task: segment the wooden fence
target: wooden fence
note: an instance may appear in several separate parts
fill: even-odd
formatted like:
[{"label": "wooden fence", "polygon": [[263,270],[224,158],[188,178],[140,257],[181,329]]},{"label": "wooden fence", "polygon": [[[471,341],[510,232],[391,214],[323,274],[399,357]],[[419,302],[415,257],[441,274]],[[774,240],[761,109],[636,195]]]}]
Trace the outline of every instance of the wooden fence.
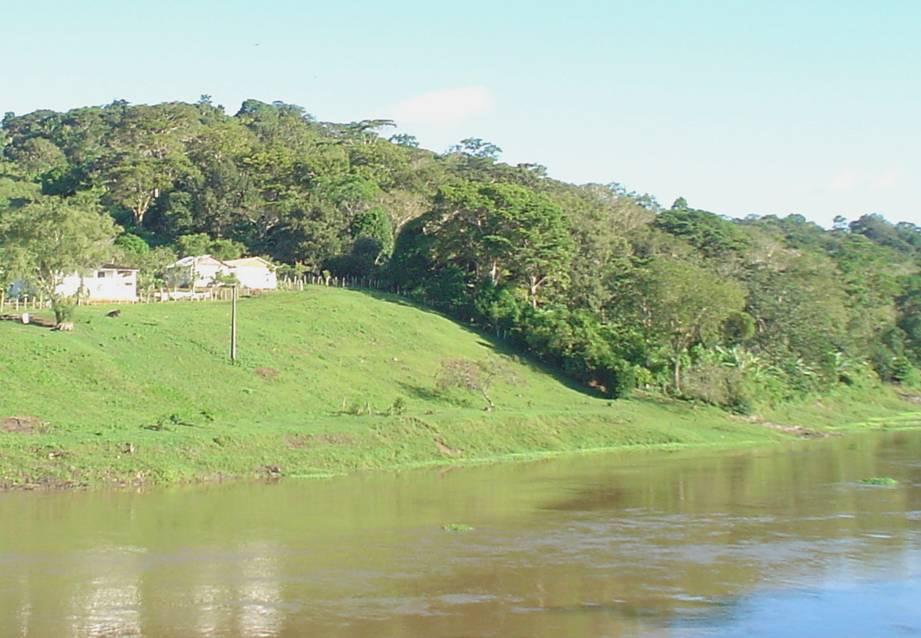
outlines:
[{"label": "wooden fence", "polygon": [[285,277],[278,280],[279,289],[286,290],[303,290],[308,286],[320,286],[361,290],[374,290],[399,294],[399,288],[391,285],[387,281],[366,277],[343,277],[331,276],[325,277],[321,275],[308,274],[301,277]]},{"label": "wooden fence", "polygon": [[[77,305],[108,305],[144,303],[230,301],[232,293],[230,287],[216,287],[203,290],[185,290],[158,288],[152,287],[138,293],[138,301],[95,301],[77,297]],[[373,278],[325,276],[310,274],[299,277],[285,277],[278,280],[278,290],[301,291],[310,286],[319,286],[363,290],[373,290],[400,295],[399,288],[391,285],[387,282]],[[0,291],[0,314],[7,312],[21,313],[51,308],[51,301],[40,295],[21,295],[8,298]],[[249,295],[256,296],[269,291],[250,290]]]},{"label": "wooden fence", "polygon": [[26,295],[7,299],[5,293],[0,292],[0,315],[7,311],[13,311],[17,313],[26,312],[43,309],[50,309],[52,303],[42,296],[30,296]]}]

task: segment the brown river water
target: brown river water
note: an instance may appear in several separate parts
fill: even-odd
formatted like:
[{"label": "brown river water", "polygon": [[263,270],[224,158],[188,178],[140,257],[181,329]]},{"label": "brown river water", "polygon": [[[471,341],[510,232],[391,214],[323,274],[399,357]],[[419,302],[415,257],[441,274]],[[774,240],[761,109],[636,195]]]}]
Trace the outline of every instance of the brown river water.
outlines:
[{"label": "brown river water", "polygon": [[[203,636],[461,637],[466,636],[765,636],[921,636],[921,432],[858,435],[739,451],[647,452],[592,454],[532,462],[264,484],[239,484],[142,492],[0,493],[0,636],[56,638],[110,636],[192,637]],[[876,475],[896,478],[896,486],[866,486],[859,481]]]}]

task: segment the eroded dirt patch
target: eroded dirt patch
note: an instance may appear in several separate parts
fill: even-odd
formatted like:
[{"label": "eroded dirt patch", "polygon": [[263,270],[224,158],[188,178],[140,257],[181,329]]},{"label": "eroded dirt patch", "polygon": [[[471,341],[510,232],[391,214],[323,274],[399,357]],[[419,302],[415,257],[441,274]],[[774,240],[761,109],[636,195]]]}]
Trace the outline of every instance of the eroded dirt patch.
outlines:
[{"label": "eroded dirt patch", "polygon": [[38,434],[47,432],[49,425],[36,417],[30,416],[9,416],[0,418],[0,432],[23,434]]},{"label": "eroded dirt patch", "polygon": [[898,392],[899,398],[903,400],[917,405],[921,405],[921,395],[916,394],[908,392]]},{"label": "eroded dirt patch", "polygon": [[770,429],[801,438],[824,438],[831,435],[826,432],[811,429],[796,425],[783,424],[772,422],[756,416],[742,418],[744,421]]},{"label": "eroded dirt patch", "polygon": [[458,457],[463,455],[463,450],[449,446],[441,440],[435,437],[433,440],[437,449],[442,455],[454,458]]},{"label": "eroded dirt patch", "polygon": [[262,367],[254,369],[254,373],[261,378],[268,381],[274,381],[278,376],[278,370],[270,367]]}]

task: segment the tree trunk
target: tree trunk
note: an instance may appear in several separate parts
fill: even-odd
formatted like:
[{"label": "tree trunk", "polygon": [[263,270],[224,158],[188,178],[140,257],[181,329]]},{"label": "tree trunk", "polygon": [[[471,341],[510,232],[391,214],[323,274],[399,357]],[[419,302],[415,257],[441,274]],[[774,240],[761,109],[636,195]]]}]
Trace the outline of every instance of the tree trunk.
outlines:
[{"label": "tree trunk", "polygon": [[538,306],[538,296],[539,288],[543,282],[543,280],[532,274],[529,278],[529,298],[530,304],[535,310]]},{"label": "tree trunk", "polygon": [[132,209],[132,217],[135,226],[139,228],[142,226],[145,215],[156,197],[159,196],[159,189],[154,189],[153,193],[146,193],[138,198],[136,204]]},{"label": "tree trunk", "polygon": [[677,394],[681,394],[680,373],[680,358],[676,357],[674,363],[674,367],[673,372],[674,376],[673,381],[676,393]]}]

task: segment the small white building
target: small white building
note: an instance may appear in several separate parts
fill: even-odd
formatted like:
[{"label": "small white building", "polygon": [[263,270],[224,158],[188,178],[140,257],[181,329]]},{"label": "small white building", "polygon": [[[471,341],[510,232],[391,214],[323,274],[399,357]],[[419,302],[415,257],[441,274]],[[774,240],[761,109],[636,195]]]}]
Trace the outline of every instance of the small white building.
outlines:
[{"label": "small white building", "polygon": [[[138,270],[112,264],[105,264],[84,274],[74,272],[63,277],[60,283],[55,288],[57,294],[68,297],[78,296],[84,300],[94,302],[134,302],[138,301],[137,290],[137,278]],[[28,285],[23,282],[15,282],[10,288],[11,295],[30,294]]]},{"label": "small white building", "polygon": [[272,290],[277,288],[277,278],[274,264],[260,257],[250,257],[225,261],[227,265],[231,267],[231,271],[242,287],[254,290]]},{"label": "small white building", "polygon": [[220,277],[232,274],[232,269],[228,264],[209,255],[200,256],[186,256],[167,268],[167,281],[170,286],[176,288],[206,288],[215,285]]},{"label": "small white building", "polygon": [[217,259],[209,255],[183,257],[167,269],[167,282],[173,288],[207,288],[216,284],[221,277],[233,276],[243,288],[255,290],[269,290],[277,288],[277,278],[274,264],[260,257],[252,257],[223,261]]},{"label": "small white building", "polygon": [[112,264],[105,264],[86,275],[82,276],[76,273],[66,276],[57,289],[59,293],[66,295],[80,294],[87,300],[100,302],[113,301],[136,302],[138,298],[137,293],[137,280],[138,270]]}]

